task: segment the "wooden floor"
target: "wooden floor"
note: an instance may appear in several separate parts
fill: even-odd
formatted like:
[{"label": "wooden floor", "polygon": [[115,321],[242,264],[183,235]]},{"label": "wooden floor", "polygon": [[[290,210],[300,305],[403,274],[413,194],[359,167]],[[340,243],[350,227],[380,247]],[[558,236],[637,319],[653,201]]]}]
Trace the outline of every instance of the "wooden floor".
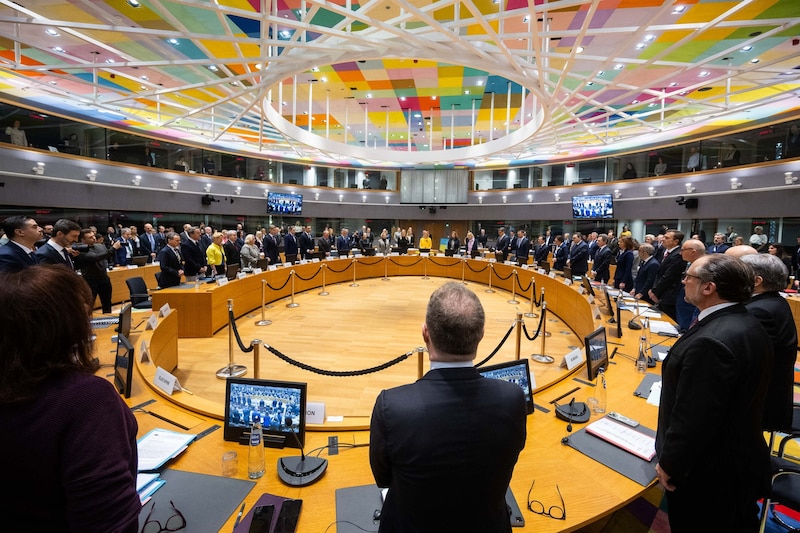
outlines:
[{"label": "wooden floor", "polygon": [[[255,322],[261,318],[261,309],[238,320],[237,325],[242,342],[247,346],[252,339],[259,339],[291,358],[316,368],[331,371],[347,371],[367,369],[387,362],[422,345],[421,329],[429,296],[437,288],[450,280],[444,278],[397,277],[385,282],[381,278],[358,280],[358,287],[351,287],[349,283],[327,286],[328,296],[319,296],[319,289],[296,295],[294,301],[299,307],[287,308],[290,299],[273,302],[264,315],[273,324],[256,327]],[[299,368],[281,360],[272,353],[262,348],[260,359],[260,378],[308,382],[309,401],[326,403],[326,416],[362,417],[369,416],[376,397],[382,389],[412,382],[417,378],[417,354],[388,369],[362,376],[348,377],[326,376]],[[224,381],[216,378],[215,373],[229,362],[229,335],[226,327],[210,339],[181,339],[179,343],[180,365],[175,373],[183,385],[197,395],[222,404],[224,400]],[[479,347],[477,362],[489,355],[513,326],[517,314],[530,312],[530,303],[518,296],[519,304],[510,304],[511,294],[502,290],[489,294],[485,286],[472,283],[468,285],[481,299],[487,315],[485,336]],[[556,357],[557,362],[570,350],[583,344],[557,317],[549,313],[546,329],[553,334],[546,339],[546,352]],[[566,372],[555,364],[545,365],[531,361],[531,371],[538,385],[556,380]],[[489,364],[515,359],[517,333],[515,329]],[[243,353],[234,339],[233,362],[249,367],[246,377],[253,377],[253,353]],[[542,350],[541,338],[528,342],[523,332],[521,344],[521,357],[527,357]],[[539,318],[522,318],[531,337],[539,324]],[[427,353],[424,353],[424,372],[428,369]]]}]

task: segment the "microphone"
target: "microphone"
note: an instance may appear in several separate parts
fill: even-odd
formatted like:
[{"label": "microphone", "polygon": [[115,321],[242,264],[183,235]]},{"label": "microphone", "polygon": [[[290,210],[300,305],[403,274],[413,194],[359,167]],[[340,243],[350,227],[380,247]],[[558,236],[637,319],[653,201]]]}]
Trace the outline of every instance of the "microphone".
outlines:
[{"label": "microphone", "polygon": [[648,311],[655,310],[652,306],[645,306],[645,308],[633,316],[628,323],[628,328],[634,330],[642,330],[642,325],[635,320],[644,314]]},{"label": "microphone", "polygon": [[303,446],[294,430],[292,417],[285,417],[285,424],[289,429],[295,440],[301,453],[301,457],[293,456],[278,459],[277,468],[277,472],[280,480],[288,485],[299,487],[306,486],[318,481],[325,471],[328,464],[328,460],[320,457],[306,457],[304,453]]},{"label": "microphone", "polygon": [[568,424],[566,428],[567,435],[563,437],[561,441],[562,445],[567,445],[569,442],[569,433],[571,433],[573,428],[572,425],[573,407],[574,409],[575,398],[573,397],[569,404],[569,415]]}]

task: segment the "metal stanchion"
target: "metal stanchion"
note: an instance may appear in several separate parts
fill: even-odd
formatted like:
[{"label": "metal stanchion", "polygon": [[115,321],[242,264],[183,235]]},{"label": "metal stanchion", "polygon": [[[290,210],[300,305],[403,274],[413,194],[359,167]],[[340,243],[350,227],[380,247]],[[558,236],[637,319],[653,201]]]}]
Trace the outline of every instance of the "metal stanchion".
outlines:
[{"label": "metal stanchion", "polygon": [[516,304],[520,303],[516,300],[516,286],[517,282],[516,278],[517,276],[517,272],[515,268],[512,272],[512,297],[508,302],[508,303],[512,304]]},{"label": "metal stanchion", "polygon": [[356,281],[356,266],[357,262],[355,258],[352,259],[353,269],[353,282],[349,285],[352,287],[358,287],[359,285]]},{"label": "metal stanchion", "polygon": [[468,259],[464,258],[462,260],[462,280],[461,280],[464,285],[467,285],[467,282],[465,280],[465,268],[467,260]]},{"label": "metal stanchion", "polygon": [[259,380],[260,374],[260,353],[261,339],[255,339],[250,342],[254,349],[253,352],[253,362],[254,378]]},{"label": "metal stanchion", "polygon": [[390,279],[388,276],[388,269],[389,255],[385,253],[384,256],[385,269],[384,276],[381,281],[390,281]]},{"label": "metal stanchion", "polygon": [[326,273],[327,265],[326,263],[322,263],[320,269],[321,267],[322,273],[322,291],[318,294],[321,296],[325,296],[329,295],[329,293],[326,289]]},{"label": "metal stanchion", "polygon": [[531,291],[530,302],[530,311],[524,314],[525,317],[532,318],[538,318],[538,314],[534,312],[535,300],[535,283],[532,277],[531,280],[531,286],[530,293]]},{"label": "metal stanchion", "polygon": [[[545,289],[543,286],[542,289],[540,299],[540,305],[542,306],[543,312],[544,314],[545,294]],[[541,335],[544,337],[550,337],[551,333],[548,331],[546,331],[546,327],[543,325],[542,331]]]},{"label": "metal stanchion", "polygon": [[546,302],[542,300],[542,328],[540,333],[541,335],[541,353],[535,353],[530,356],[532,360],[541,363],[549,364],[554,362],[554,358],[550,356],[545,354],[546,311]]},{"label": "metal stanchion", "polygon": [[261,319],[255,322],[255,326],[264,326],[272,324],[271,320],[265,319],[266,293],[267,281],[262,279],[262,290],[261,299],[262,303],[261,308]]},{"label": "metal stanchion", "polygon": [[423,258],[424,274],[422,278],[420,279],[426,280],[430,278],[427,275],[427,265],[429,256],[427,256]]},{"label": "metal stanchion", "polygon": [[295,272],[296,271],[292,270],[290,272],[292,289],[291,287],[291,300],[289,304],[285,304],[287,308],[295,308],[299,306],[299,304],[294,302],[295,290]]},{"label": "metal stanchion", "polygon": [[[220,379],[226,379],[230,377],[238,377],[244,375],[247,371],[247,366],[234,364],[233,359],[233,345],[234,339],[233,324],[229,318],[228,330],[229,342],[229,364],[222,368],[216,372],[216,377]],[[228,298],[228,316],[231,318],[233,309],[233,300]]]},{"label": "metal stanchion", "polygon": [[418,379],[421,379],[423,376],[423,366],[424,360],[423,355],[425,352],[425,348],[421,347],[417,347],[418,357]]},{"label": "metal stanchion", "polygon": [[522,317],[522,313],[517,313],[516,318],[516,339],[515,360],[520,360],[521,354],[521,345],[523,324]]},{"label": "metal stanchion", "polygon": [[484,291],[487,293],[492,293],[496,292],[492,289],[492,279],[493,267],[493,263],[489,263],[489,288]]}]

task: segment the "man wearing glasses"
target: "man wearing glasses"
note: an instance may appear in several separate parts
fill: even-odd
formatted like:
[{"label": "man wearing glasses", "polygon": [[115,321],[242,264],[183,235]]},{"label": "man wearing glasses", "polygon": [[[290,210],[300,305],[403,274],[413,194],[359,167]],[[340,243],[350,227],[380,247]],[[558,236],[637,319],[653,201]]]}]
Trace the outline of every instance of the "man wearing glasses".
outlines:
[{"label": "man wearing glasses", "polygon": [[[669,519],[672,532],[699,531],[756,532],[759,526],[757,500],[767,492],[770,474],[769,452],[761,430],[761,419],[772,357],[772,350],[769,336],[756,318],[749,314],[743,303],[750,298],[754,285],[753,271],[739,259],[722,254],[709,254],[699,258],[691,264],[683,279],[686,301],[699,309],[698,321],[672,347],[662,369],[662,387],[656,442],[658,480],[666,489]],[[723,513],[703,510],[724,509]]]},{"label": "man wearing glasses", "polygon": [[429,355],[431,370],[417,382],[381,392],[374,407],[370,430],[370,462],[377,486],[389,488],[380,515],[380,532],[408,531],[511,532],[511,527],[505,496],[514,466],[526,440],[526,408],[522,390],[516,385],[504,381],[482,377],[473,366],[478,345],[484,334],[485,314],[477,295],[459,283],[450,282],[437,289],[430,298],[422,333]]}]

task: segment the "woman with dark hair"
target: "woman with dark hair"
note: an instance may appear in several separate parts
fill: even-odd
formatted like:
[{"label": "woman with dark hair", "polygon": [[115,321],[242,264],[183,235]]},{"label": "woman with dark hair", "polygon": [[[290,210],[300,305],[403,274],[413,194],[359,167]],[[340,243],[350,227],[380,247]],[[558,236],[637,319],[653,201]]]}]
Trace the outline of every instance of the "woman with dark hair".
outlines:
[{"label": "woman with dark hair", "polygon": [[13,480],[13,490],[7,491],[3,501],[3,529],[10,531],[98,531],[124,533],[137,531],[140,502],[136,489],[137,465],[136,420],[115,389],[107,380],[93,375],[99,367],[93,356],[92,331],[89,320],[93,301],[88,285],[78,280],[72,270],[60,265],[38,265],[0,278],[0,354],[0,427],[5,428],[0,444],[0,453],[5,458],[3,472],[6,480]]},{"label": "woman with dark hair", "polygon": [[633,282],[632,271],[634,256],[633,251],[635,247],[633,239],[627,236],[619,238],[619,251],[617,258],[616,267],[613,284],[615,288],[624,290],[633,287]]},{"label": "woman with dark hair", "polygon": [[767,250],[770,255],[774,255],[777,257],[786,265],[788,272],[792,272],[792,265],[791,256],[785,253],[785,249],[782,245],[778,244],[774,244],[770,243]]}]

